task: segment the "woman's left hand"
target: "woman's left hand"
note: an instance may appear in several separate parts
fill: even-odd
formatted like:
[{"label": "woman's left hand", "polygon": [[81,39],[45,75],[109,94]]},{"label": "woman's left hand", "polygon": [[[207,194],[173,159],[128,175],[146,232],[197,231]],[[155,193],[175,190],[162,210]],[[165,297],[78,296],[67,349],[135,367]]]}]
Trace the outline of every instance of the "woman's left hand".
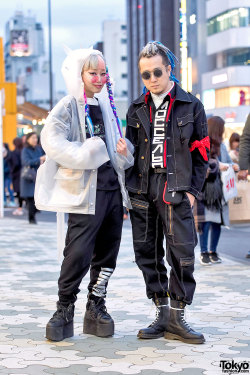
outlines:
[{"label": "woman's left hand", "polygon": [[117,144],[117,152],[122,155],[126,157],[127,157],[127,146],[126,141],[122,138],[120,138]]}]

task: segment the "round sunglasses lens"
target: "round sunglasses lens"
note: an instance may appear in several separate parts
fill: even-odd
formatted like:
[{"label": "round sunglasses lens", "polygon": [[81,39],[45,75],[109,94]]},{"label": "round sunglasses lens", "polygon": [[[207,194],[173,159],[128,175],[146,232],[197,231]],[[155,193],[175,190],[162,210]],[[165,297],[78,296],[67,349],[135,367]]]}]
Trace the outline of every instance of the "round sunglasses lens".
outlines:
[{"label": "round sunglasses lens", "polygon": [[155,69],[154,72],[154,76],[158,78],[162,76],[163,72],[162,74],[162,70],[158,69]]},{"label": "round sunglasses lens", "polygon": [[145,81],[146,80],[150,79],[150,75],[151,76],[149,72],[144,72],[142,73],[142,77]]}]

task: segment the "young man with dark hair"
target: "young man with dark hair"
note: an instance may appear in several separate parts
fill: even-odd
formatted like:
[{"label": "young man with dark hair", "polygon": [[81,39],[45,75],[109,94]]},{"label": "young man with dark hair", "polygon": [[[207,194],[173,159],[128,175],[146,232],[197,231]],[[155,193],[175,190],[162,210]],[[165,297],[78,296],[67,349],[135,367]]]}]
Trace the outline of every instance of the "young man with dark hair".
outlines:
[{"label": "young man with dark hair", "polygon": [[[207,168],[209,141],[207,133],[207,123],[203,105],[197,98],[181,89],[173,73],[176,58],[171,51],[159,42],[150,42],[143,48],[139,57],[139,69],[146,89],[144,94],[134,101],[129,108],[127,116],[127,137],[135,146],[134,165],[126,171],[126,186],[129,192],[133,208],[130,212],[133,232],[133,239],[136,263],[141,270],[145,279],[147,296],[155,302],[157,314],[155,321],[147,328],[139,330],[138,337],[146,339],[164,336],[168,339],[176,339],[189,343],[201,344],[205,341],[204,336],[191,328],[184,319],[184,307],[192,303],[196,283],[193,276],[194,266],[194,248],[197,243],[197,239],[192,210],[193,203],[201,190],[205,179]],[[164,254],[163,241],[164,233],[166,238],[166,257],[171,268],[169,281],[164,263]],[[170,309],[167,303],[170,296]]]}]

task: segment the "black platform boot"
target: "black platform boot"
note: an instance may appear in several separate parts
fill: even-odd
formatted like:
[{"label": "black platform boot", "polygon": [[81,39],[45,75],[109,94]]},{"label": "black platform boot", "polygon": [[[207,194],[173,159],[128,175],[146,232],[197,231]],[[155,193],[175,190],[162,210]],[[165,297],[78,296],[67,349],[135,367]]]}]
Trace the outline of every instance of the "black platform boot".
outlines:
[{"label": "black platform boot", "polygon": [[156,339],[161,337],[164,336],[169,318],[169,313],[168,298],[166,297],[162,297],[160,298],[156,296],[157,297],[153,298],[154,302],[156,306],[156,317],[154,321],[147,327],[149,328],[142,329],[138,332],[137,337],[141,339]]},{"label": "black platform boot", "polygon": [[177,301],[171,301],[170,316],[169,322],[164,336],[166,339],[175,340],[179,340],[186,343],[195,344],[201,344],[205,342],[204,336],[200,333],[193,330],[188,324],[185,320],[185,315],[184,317],[185,309],[185,303]]},{"label": "black platform boot", "polygon": [[46,338],[52,341],[61,341],[66,338],[72,337],[74,334],[73,320],[74,316],[74,304],[72,304],[72,303],[67,306],[62,305],[60,302],[57,302],[57,310],[47,324],[46,329]]},{"label": "black platform boot", "polygon": [[114,322],[112,318],[108,313],[105,305],[105,301],[103,298],[92,295],[90,295],[87,302],[85,316],[84,315],[83,333],[95,335],[101,337],[108,337],[114,335]]}]

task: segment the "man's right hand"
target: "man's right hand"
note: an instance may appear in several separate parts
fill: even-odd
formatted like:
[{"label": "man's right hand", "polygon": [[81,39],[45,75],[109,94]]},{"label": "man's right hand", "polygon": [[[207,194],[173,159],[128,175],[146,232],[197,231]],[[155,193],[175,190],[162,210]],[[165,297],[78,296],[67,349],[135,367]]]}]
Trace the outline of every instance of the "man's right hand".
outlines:
[{"label": "man's right hand", "polygon": [[249,170],[240,170],[238,173],[238,180],[245,180],[247,179],[248,171]]}]

